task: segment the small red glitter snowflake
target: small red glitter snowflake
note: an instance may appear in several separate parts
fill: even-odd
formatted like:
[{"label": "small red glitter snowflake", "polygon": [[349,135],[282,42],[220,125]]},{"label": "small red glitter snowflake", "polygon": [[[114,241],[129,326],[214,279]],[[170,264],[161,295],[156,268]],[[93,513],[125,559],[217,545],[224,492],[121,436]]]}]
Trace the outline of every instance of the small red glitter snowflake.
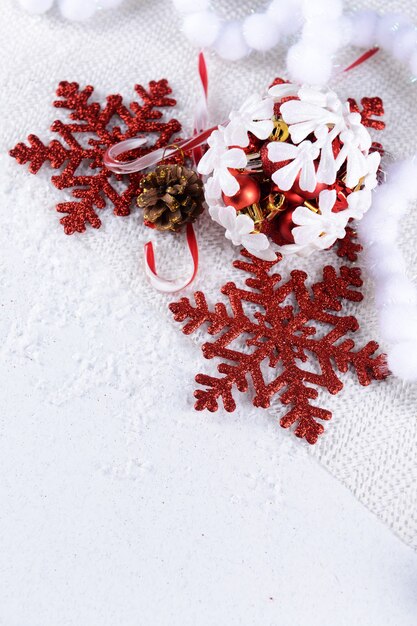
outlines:
[{"label": "small red glitter snowflake", "polygon": [[[220,397],[227,412],[237,408],[232,393],[235,387],[242,392],[248,391],[250,380],[255,393],[253,400],[255,406],[267,408],[273,396],[279,393],[282,404],[291,406],[289,411],[279,422],[284,429],[296,424],[295,435],[314,445],[324,428],[320,421],[331,419],[330,411],[310,404],[319,395],[315,387],[323,387],[332,394],[338,393],[344,386],[336,372],[345,373],[350,366],[355,370],[360,384],[367,385],[374,379],[381,380],[387,376],[385,354],[375,355],[379,345],[372,341],[356,351],[354,341],[346,335],[359,329],[355,316],[341,315],[343,299],[358,302],[364,298],[358,289],[362,284],[359,268],[342,267],[338,270],[331,266],[324,267],[322,280],[312,285],[310,289],[306,286],[307,273],[293,269],[290,279],[282,284],[280,274],[270,272],[282,257],[275,262],[263,261],[242,250],[245,260],[235,260],[234,266],[251,275],[245,282],[250,289],[241,289],[232,282],[227,283],[220,291],[229,298],[231,313],[223,303],[217,303],[211,311],[202,292],[194,293],[195,307],[186,297],[169,306],[177,322],[188,321],[183,328],[184,334],[191,334],[207,321],[209,334],[218,338],[201,346],[205,358],[220,357],[222,361],[218,368],[221,377],[198,374],[195,380],[206,388],[195,390],[196,410],[216,411]],[[339,256],[354,260],[360,246],[355,243],[353,231],[349,231],[339,250]],[[267,383],[263,373],[265,365],[273,370],[273,378]],[[257,306],[256,312],[251,314],[245,310],[244,303]],[[240,338],[240,349],[234,346]]]},{"label": "small red glitter snowflake", "polygon": [[385,127],[385,121],[374,119],[376,117],[382,117],[384,114],[384,107],[382,99],[379,97],[365,97],[361,99],[361,109],[355,99],[351,98],[347,98],[352,112],[359,113],[361,116],[362,125],[378,130],[383,130]]},{"label": "small red glitter snowflake", "polygon": [[60,173],[50,178],[57,189],[72,189],[72,195],[76,200],[57,204],[57,212],[67,214],[60,220],[66,234],[85,231],[87,222],[96,229],[102,225],[97,213],[109,203],[113,204],[114,215],[125,216],[129,214],[132,199],[138,192],[138,185],[143,173],[136,173],[123,177],[110,172],[103,164],[103,156],[108,147],[129,138],[150,133],[155,137],[154,142],[144,148],[140,148],[125,155],[126,159],[140,156],[170,143],[173,136],[181,130],[181,124],[175,119],[161,121],[163,114],[161,108],[176,106],[176,101],[168,96],[171,92],[168,82],[164,79],[159,81],[150,81],[148,90],[138,84],[134,88],[142,103],[132,102],[127,108],[120,95],[107,96],[105,106],[89,101],[94,90],[91,85],[80,90],[78,83],[60,82],[56,94],[60,99],[53,103],[54,107],[69,110],[69,122],[55,121],[50,129],[59,135],[60,140],[54,139],[47,146],[35,135],[28,135],[29,146],[21,142],[9,152],[20,164],[29,163],[29,171],[35,175],[47,160],[53,169],[61,169]]}]

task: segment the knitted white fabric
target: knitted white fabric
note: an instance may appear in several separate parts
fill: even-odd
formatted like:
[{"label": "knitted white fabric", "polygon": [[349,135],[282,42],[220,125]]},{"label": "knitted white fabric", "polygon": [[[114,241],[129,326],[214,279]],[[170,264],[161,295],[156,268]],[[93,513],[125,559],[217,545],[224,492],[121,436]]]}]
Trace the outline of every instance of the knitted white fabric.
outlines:
[{"label": "knitted white fabric", "polygon": [[[64,236],[53,206],[68,196],[52,187],[47,168],[34,178],[7,156],[7,151],[31,131],[46,140],[50,137],[50,123],[64,114],[50,106],[58,81],[67,80],[96,86],[95,98],[102,100],[110,93],[122,93],[127,101],[134,98],[133,85],[153,79],[168,77],[178,103],[176,115],[184,125],[185,133],[191,129],[198,85],[195,51],[179,31],[180,18],[173,12],[170,0],[127,0],[116,12],[106,12],[85,25],[64,22],[56,11],[41,17],[29,17],[18,9],[13,0],[3,0],[0,18],[2,25],[0,77],[2,130],[0,143],[2,174],[0,196],[2,213],[32,213],[28,228],[18,234],[22,246],[38,245],[42,255],[42,236],[60,241]],[[393,379],[361,389],[351,373],[344,376],[345,388],[337,397],[321,394],[322,405],[333,411],[333,420],[326,425],[326,433],[310,452],[407,543],[417,548],[417,466],[415,459],[417,448],[417,386],[405,385]],[[143,227],[136,210],[127,218],[115,217],[109,209],[100,212],[103,228],[73,237],[84,259],[90,255],[100,258],[125,285],[126,293],[141,297],[144,306],[153,306],[163,325],[168,322],[167,299],[147,285],[141,266],[143,243],[151,237],[156,243],[157,262],[162,273],[172,271],[173,259],[188,262],[184,238],[155,234]],[[411,155],[417,148],[415,132],[417,86],[410,83],[407,71],[382,53],[354,71],[335,77],[332,86],[344,97],[382,96],[385,102],[387,129],[378,139],[395,157]],[[235,64],[223,61],[214,54],[208,55],[209,101],[212,122],[223,121],[232,106],[241,102],[250,93],[263,90],[274,77],[285,74],[285,50],[279,47],[266,55],[256,54]],[[198,288],[204,290],[213,303],[224,281],[241,277],[230,268],[237,251],[224,239],[222,230],[205,215],[198,224],[197,231],[201,253],[200,273],[186,295]],[[371,284],[366,279],[364,304],[348,306],[357,317],[362,327],[357,342],[379,337]],[[417,225],[412,212],[404,222],[402,241],[411,276],[415,275],[417,264]],[[405,11],[417,25],[417,5],[403,1],[383,3],[373,0],[356,6]],[[329,252],[308,259],[308,269],[313,279],[324,263],[334,262],[333,253]],[[243,16],[263,6],[262,0],[241,0],[238,10]],[[48,213],[50,229],[41,236],[36,227],[36,215]],[[306,263],[291,257],[279,266],[284,275],[293,267],[306,267]],[[216,364],[198,359],[196,350],[196,371],[213,372]],[[360,53],[352,49],[345,51],[338,60],[343,68]],[[237,11],[226,8],[232,3],[224,0],[216,5],[226,14]],[[248,400],[241,399],[240,407],[249,407]],[[271,414],[279,415],[282,409],[278,406]],[[12,23],[13,29],[3,26]]]}]

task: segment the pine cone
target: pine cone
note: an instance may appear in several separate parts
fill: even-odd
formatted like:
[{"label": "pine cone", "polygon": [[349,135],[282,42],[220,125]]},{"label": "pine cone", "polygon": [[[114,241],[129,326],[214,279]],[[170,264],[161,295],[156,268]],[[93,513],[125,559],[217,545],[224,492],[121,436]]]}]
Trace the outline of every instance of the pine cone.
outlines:
[{"label": "pine cone", "polygon": [[152,224],[159,230],[164,231],[168,230],[177,231],[186,223],[193,222],[202,211],[204,198],[202,182],[195,171],[180,165],[159,166],[153,171],[148,174],[141,180],[139,185],[141,192],[137,199],[138,206],[144,209],[144,220]]}]

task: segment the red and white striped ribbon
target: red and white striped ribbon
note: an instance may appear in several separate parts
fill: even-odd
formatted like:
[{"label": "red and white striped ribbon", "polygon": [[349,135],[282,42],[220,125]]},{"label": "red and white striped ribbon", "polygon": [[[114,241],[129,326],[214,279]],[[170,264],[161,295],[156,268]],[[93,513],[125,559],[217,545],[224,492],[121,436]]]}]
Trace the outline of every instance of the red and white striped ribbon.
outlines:
[{"label": "red and white striped ribbon", "polygon": [[[204,54],[200,52],[198,60],[198,69],[202,93],[197,105],[194,120],[193,137],[179,142],[171,147],[158,149],[130,162],[121,162],[117,158],[123,153],[146,144],[147,139],[143,137],[132,138],[118,143],[107,150],[104,156],[104,163],[107,168],[118,174],[128,174],[141,171],[156,165],[165,158],[173,156],[179,152],[187,152],[191,154],[195,167],[203,155],[202,146],[213,131],[217,126],[207,129],[208,123],[208,109],[207,105],[208,85],[208,74]],[[193,226],[189,222],[186,229],[186,237],[187,245],[191,255],[192,267],[190,271],[175,279],[166,279],[157,274],[154,247],[152,242],[147,242],[144,247],[144,254],[145,272],[152,286],[159,291],[167,293],[173,293],[183,289],[193,282],[197,273],[199,256],[198,251],[198,244]]]}]

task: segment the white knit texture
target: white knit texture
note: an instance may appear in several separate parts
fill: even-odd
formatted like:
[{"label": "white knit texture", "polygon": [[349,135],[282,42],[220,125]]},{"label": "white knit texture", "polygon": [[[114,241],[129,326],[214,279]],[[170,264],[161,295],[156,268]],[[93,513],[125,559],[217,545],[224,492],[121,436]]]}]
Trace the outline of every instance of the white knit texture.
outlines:
[{"label": "white knit texture", "polygon": [[[0,193],[2,220],[11,220],[10,214],[31,213],[32,219],[27,228],[16,217],[14,223],[22,228],[17,236],[22,247],[38,246],[41,255],[43,237],[59,241],[64,237],[53,205],[69,196],[52,187],[47,166],[36,178],[7,157],[7,151],[32,131],[45,140],[51,137],[50,124],[65,113],[50,106],[59,80],[68,80],[96,86],[94,97],[103,101],[107,94],[121,92],[127,101],[134,98],[133,85],[164,77],[169,79],[178,103],[176,115],[184,125],[185,133],[190,132],[198,88],[196,52],[179,31],[180,18],[172,13],[170,0],[128,0],[115,12],[104,12],[87,24],[75,24],[62,21],[56,9],[46,16],[29,18],[10,0],[3,0],[0,21],[13,24],[13,29],[2,27],[0,72],[2,129],[1,140],[2,179]],[[310,452],[366,505],[410,545],[417,547],[416,455],[417,445],[417,385],[405,385],[394,379],[360,388],[353,374],[344,375],[345,388],[335,397],[320,393],[319,402],[334,412],[333,420],[326,425],[326,433]],[[73,237],[85,262],[89,255],[99,257],[125,285],[126,292],[154,309],[153,315],[161,315],[161,324],[168,323],[167,298],[150,289],[140,266],[143,244],[150,236],[156,243],[157,260],[162,272],[172,269],[172,260],[177,255],[187,263],[184,238],[157,235],[142,227],[136,210],[127,218],[115,217],[110,208],[100,212],[103,228]],[[417,141],[415,130],[417,85],[410,82],[408,74],[400,65],[382,53],[354,71],[336,77],[330,85],[344,97],[382,96],[386,107],[387,131],[373,134],[397,158],[416,153]],[[275,76],[284,74],[285,49],[279,46],[269,54],[255,54],[240,62],[231,65],[214,54],[208,54],[209,86],[209,105],[213,123],[224,120],[232,106],[239,105],[250,92],[263,91]],[[237,251],[224,239],[222,231],[205,214],[197,226],[201,257],[200,273],[187,295],[195,289],[204,290],[213,303],[220,287],[227,280],[240,278],[230,267]],[[378,337],[377,319],[370,281],[366,277],[364,304],[348,306],[349,311],[356,315],[361,325],[358,342]],[[415,277],[417,266],[415,205],[402,225],[402,243],[411,278]],[[417,25],[417,5],[403,1],[381,3],[373,1],[356,5],[388,10],[403,10]],[[307,262],[313,279],[323,264],[334,261],[333,253],[319,253]],[[243,15],[265,6],[260,0],[243,0],[238,6]],[[359,55],[358,48],[343,51],[335,62],[346,66]],[[47,233],[38,233],[35,217],[49,212],[50,228]],[[303,269],[307,263],[290,257],[279,267],[284,275],[296,264]],[[196,371],[215,372],[215,364],[201,358],[199,364],[196,351]],[[240,408],[248,407],[248,401],[238,398]],[[282,408],[278,405],[272,414],[282,414]],[[227,1],[220,5],[226,13]]]}]

